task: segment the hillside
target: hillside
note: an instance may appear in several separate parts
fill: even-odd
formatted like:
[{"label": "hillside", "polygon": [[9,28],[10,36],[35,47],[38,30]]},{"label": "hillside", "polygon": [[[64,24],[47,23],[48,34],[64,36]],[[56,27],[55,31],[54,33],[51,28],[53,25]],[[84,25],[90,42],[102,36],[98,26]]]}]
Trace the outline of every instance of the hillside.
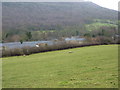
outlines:
[{"label": "hillside", "polygon": [[13,2],[11,3],[7,2],[2,4],[3,12],[3,30],[19,29],[21,30],[26,29],[37,30],[35,29],[40,30],[57,29],[61,29],[61,27],[75,25],[81,25],[91,23],[92,20],[95,19],[104,19],[113,20],[117,20],[117,12],[113,10],[108,10],[110,9],[103,8],[91,2],[70,3],[62,3],[64,2],[58,3],[19,3],[21,2],[17,3]]},{"label": "hillside", "polygon": [[[25,41],[34,40],[45,40],[58,38],[63,37],[68,37],[72,36],[81,35],[83,36],[88,30],[85,29],[87,24],[88,25],[94,23],[95,20],[104,21],[106,22],[107,21],[113,22],[113,23],[117,21],[117,11],[116,11],[101,7],[91,2],[67,2],[54,2],[38,3],[18,2],[6,2],[2,3],[2,14],[3,18],[2,16],[3,33],[2,31],[3,38],[2,42],[11,42],[23,40]],[[32,34],[31,37],[26,36],[26,34]],[[112,31],[114,28],[115,27],[112,27]],[[105,23],[107,24],[109,22]],[[105,29],[107,28],[105,27],[104,27]]]}]

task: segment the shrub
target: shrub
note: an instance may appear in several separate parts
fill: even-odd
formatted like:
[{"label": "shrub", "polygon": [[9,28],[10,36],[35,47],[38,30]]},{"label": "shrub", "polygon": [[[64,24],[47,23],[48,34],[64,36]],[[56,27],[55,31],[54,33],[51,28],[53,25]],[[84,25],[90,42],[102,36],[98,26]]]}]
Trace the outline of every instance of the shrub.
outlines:
[{"label": "shrub", "polygon": [[95,38],[91,38],[87,39],[89,43],[94,44],[109,44],[118,43],[116,39],[116,41],[113,39],[109,37],[99,36]]},{"label": "shrub", "polygon": [[32,47],[26,46],[21,48],[7,49],[3,49],[2,52],[2,57],[13,56],[28,55],[35,53],[45,52],[50,51],[59,50],[72,48],[81,47],[87,46],[100,45],[107,44],[116,43],[114,42],[113,42],[111,38],[105,37],[97,37],[95,38],[86,38],[86,41],[82,42],[84,43],[81,43],[77,41],[70,41],[66,42],[64,41],[58,42],[52,45],[48,45],[37,47]]}]

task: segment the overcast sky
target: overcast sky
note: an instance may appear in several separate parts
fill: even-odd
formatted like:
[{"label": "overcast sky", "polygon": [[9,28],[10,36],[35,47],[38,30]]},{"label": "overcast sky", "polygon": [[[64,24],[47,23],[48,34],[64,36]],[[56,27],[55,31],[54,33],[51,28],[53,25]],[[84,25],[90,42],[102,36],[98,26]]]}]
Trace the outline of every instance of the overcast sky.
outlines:
[{"label": "overcast sky", "polygon": [[118,3],[120,0],[85,0],[87,1],[91,1],[103,7],[105,7],[111,9],[118,10]]},{"label": "overcast sky", "polygon": [[29,2],[33,1],[34,2],[39,2],[37,1],[42,2],[52,2],[50,1],[55,2],[73,2],[86,1],[90,1],[95,3],[103,7],[105,7],[111,9],[118,10],[118,3],[120,0],[0,0],[0,1],[4,2],[8,1],[9,2],[13,2],[11,1],[18,2],[16,1],[21,2],[19,1],[24,2]]}]

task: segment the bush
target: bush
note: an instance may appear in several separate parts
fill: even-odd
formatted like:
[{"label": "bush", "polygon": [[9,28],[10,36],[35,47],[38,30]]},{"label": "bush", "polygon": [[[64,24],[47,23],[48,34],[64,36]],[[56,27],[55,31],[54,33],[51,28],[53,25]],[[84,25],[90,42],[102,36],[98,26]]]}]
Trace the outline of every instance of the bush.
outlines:
[{"label": "bush", "polygon": [[87,39],[89,43],[94,44],[115,44],[116,43],[117,45],[118,41],[111,38],[109,37],[99,36],[95,38],[91,38]]},{"label": "bush", "polygon": [[81,43],[77,41],[69,41],[67,42],[63,41],[56,43],[53,45],[49,45],[37,47],[27,47],[29,46],[21,48],[7,49],[3,49],[2,52],[2,56],[1,57],[13,56],[28,55],[35,53],[46,52],[50,51],[61,50],[66,49],[79,47],[90,46],[96,45],[111,44],[116,42],[111,41],[113,40],[107,37],[97,37],[95,38],[87,38],[86,41],[85,41],[82,43]]}]

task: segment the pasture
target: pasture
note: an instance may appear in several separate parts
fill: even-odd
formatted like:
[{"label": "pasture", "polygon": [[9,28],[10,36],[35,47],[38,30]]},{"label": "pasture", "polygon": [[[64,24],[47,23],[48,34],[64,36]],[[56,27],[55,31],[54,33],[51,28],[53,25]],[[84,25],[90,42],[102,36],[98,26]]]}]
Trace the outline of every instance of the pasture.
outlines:
[{"label": "pasture", "polygon": [[118,45],[103,45],[99,46],[94,46],[78,48],[56,51],[41,53],[24,56],[6,57],[2,59],[3,63],[3,71],[2,76],[3,74],[3,88],[117,88],[118,86]]}]

